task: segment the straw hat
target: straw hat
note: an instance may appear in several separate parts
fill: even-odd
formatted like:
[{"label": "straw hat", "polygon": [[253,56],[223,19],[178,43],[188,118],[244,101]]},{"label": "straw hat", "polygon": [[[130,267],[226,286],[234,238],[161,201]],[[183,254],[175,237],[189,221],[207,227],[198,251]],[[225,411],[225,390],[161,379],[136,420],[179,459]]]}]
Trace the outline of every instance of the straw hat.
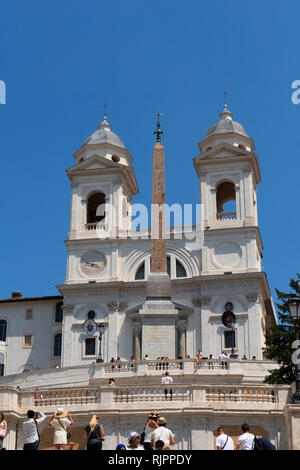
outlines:
[{"label": "straw hat", "polygon": [[54,414],[54,418],[66,418],[64,417],[68,416],[68,411],[63,409],[64,408],[59,407]]},{"label": "straw hat", "polygon": [[152,418],[158,418],[159,416],[159,412],[157,411],[153,411],[151,412],[149,417]]}]

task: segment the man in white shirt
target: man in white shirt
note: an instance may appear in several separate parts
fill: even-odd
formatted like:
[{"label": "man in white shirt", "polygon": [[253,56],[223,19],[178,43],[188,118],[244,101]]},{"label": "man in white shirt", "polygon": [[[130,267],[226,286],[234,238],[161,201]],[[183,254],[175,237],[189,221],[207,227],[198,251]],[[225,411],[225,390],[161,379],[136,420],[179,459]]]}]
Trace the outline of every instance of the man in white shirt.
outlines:
[{"label": "man in white shirt", "polygon": [[224,428],[222,427],[217,428],[218,436],[216,439],[216,444],[217,450],[234,450],[234,444],[232,438],[226,434],[225,435]]},{"label": "man in white shirt", "polygon": [[253,450],[254,438],[255,437],[251,432],[250,434],[250,429],[248,425],[245,423],[241,426],[243,433],[239,438],[238,438],[236,451],[237,450]]},{"label": "man in white shirt", "polygon": [[[173,384],[173,378],[170,376],[168,371],[166,371],[161,380],[161,383],[164,385],[168,385]],[[170,395],[170,401],[172,401],[172,396],[173,392],[171,387],[169,391]],[[168,390],[169,389],[165,388],[165,392],[164,390],[166,400],[167,400]]]},{"label": "man in white shirt", "polygon": [[175,441],[174,436],[170,429],[169,430],[166,426],[166,421],[164,417],[160,417],[157,422],[157,423],[159,427],[152,432],[151,437],[151,445],[154,450],[155,446],[156,441],[163,441],[165,447],[167,447],[171,446],[175,444]]},{"label": "man in white shirt", "polygon": [[219,359],[221,360],[225,360],[229,358],[228,357],[226,353],[224,352],[223,352],[219,355]]},{"label": "man in white shirt", "polygon": [[38,450],[39,444],[38,424],[42,423],[46,419],[46,415],[40,412],[35,412],[32,410],[28,410],[27,415],[28,419],[23,422],[24,444],[23,450]]}]

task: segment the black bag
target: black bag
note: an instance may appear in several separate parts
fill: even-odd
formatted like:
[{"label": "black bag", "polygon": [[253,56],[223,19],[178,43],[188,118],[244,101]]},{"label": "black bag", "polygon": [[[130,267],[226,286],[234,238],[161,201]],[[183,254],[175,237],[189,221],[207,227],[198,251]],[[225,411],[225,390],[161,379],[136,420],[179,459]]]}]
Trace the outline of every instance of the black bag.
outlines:
[{"label": "black bag", "polygon": [[263,451],[264,449],[264,447],[261,441],[257,437],[256,435],[254,438],[253,445],[253,446],[252,450],[257,451]]},{"label": "black bag", "polygon": [[143,445],[145,437],[145,432],[144,430],[141,434],[140,439],[140,444],[142,444]]}]

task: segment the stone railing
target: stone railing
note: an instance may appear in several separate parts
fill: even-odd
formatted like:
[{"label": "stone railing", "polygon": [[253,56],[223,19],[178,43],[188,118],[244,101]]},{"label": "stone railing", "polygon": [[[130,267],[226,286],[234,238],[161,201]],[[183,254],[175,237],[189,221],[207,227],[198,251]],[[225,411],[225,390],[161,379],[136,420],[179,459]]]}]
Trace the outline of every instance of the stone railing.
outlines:
[{"label": "stone railing", "polygon": [[168,401],[168,403],[171,401],[182,402],[191,400],[191,391],[190,386],[176,386],[170,385],[168,386],[155,386],[157,387],[150,386],[130,387],[118,388],[114,390],[114,401],[119,404],[126,403],[137,403],[146,402],[150,403],[157,402],[164,402]]},{"label": "stone railing", "polygon": [[276,402],[277,394],[275,393],[276,389],[271,386],[262,386],[256,387],[248,386],[246,387],[234,386],[227,387],[221,386],[206,387],[206,401],[211,402],[239,402],[274,403]]},{"label": "stone railing", "polygon": [[83,414],[92,412],[133,409],[138,411],[139,405],[143,408],[157,408],[162,410],[172,408],[214,409],[251,410],[258,410],[258,405],[264,410],[274,411],[283,410],[291,398],[290,386],[256,385],[243,385],[239,384],[225,385],[208,384],[191,382],[179,383],[175,382],[171,385],[152,384],[136,385],[120,385],[115,386],[101,385],[97,387],[93,384],[87,387],[75,388],[64,388],[28,390],[19,391],[12,388],[0,387],[0,410],[8,415],[11,413],[25,416],[28,409],[37,409],[47,414],[51,414],[60,406],[67,409],[71,413],[78,413]]},{"label": "stone railing", "polygon": [[230,361],[228,360],[202,360],[198,361],[195,361],[194,366],[197,371],[197,369],[204,370],[202,369],[217,370],[229,370],[230,368]]},{"label": "stone railing", "polygon": [[56,406],[66,406],[81,405],[86,404],[97,403],[98,399],[97,398],[98,392],[96,388],[81,388],[77,389],[75,388],[73,389],[67,389],[45,390],[40,390],[34,394],[33,399],[34,405],[39,407]]},{"label": "stone railing", "polygon": [[237,219],[237,215],[236,212],[217,212],[216,216],[217,220],[235,220]]},{"label": "stone railing", "polygon": [[183,370],[184,366],[184,361],[182,360],[171,360],[165,359],[167,360],[154,360],[156,361],[151,360],[147,361],[146,364],[148,371],[162,371],[179,370]]},{"label": "stone railing", "polygon": [[134,361],[123,362],[121,361],[121,362],[106,363],[104,366],[105,373],[111,374],[120,373],[132,373],[132,372],[136,373],[137,369],[137,363]]},{"label": "stone railing", "polygon": [[[122,229],[118,228],[111,229],[112,238],[151,238],[151,228]],[[172,234],[184,233],[188,233],[200,231],[200,224],[195,224],[193,225],[188,225],[180,226],[182,225],[175,226],[171,226],[167,227],[166,234],[170,236]],[[99,222],[94,222],[92,223],[85,223],[85,231],[96,231],[105,232],[108,236],[107,229],[103,223]]]}]

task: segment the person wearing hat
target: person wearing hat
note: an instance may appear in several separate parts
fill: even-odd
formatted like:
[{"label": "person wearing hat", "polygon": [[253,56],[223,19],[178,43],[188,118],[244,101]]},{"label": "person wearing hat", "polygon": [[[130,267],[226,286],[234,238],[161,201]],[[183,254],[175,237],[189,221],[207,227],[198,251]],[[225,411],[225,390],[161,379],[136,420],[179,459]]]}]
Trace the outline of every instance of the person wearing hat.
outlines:
[{"label": "person wearing hat", "polygon": [[140,435],[136,432],[131,432],[129,436],[128,437],[128,446],[125,448],[128,450],[132,450],[136,451],[140,450],[144,450],[143,446],[140,445]]},{"label": "person wearing hat", "polygon": [[67,431],[68,427],[74,424],[73,420],[71,416],[67,411],[60,407],[54,414],[50,419],[48,425],[54,429],[54,441],[53,443],[57,450],[63,450],[67,443]]},{"label": "person wearing hat", "polygon": [[175,441],[174,436],[170,429],[169,430],[166,426],[166,419],[163,417],[159,417],[158,420],[158,425],[159,427],[152,432],[151,437],[151,447],[154,448],[157,441],[159,440],[163,441],[165,446],[171,446],[175,444]]},{"label": "person wearing hat", "polygon": [[143,432],[141,436],[141,442],[143,445],[145,450],[152,450],[151,441],[151,435],[154,429],[158,428],[157,419],[158,421],[159,416],[159,412],[155,411],[153,411],[147,419],[144,428]]}]

